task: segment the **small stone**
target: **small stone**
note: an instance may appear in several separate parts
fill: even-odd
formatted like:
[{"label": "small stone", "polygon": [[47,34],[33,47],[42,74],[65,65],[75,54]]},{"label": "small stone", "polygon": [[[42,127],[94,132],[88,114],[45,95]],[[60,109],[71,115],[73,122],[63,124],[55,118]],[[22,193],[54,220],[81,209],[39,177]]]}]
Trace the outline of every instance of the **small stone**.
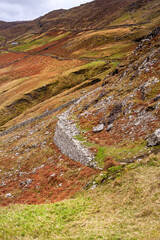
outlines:
[{"label": "small stone", "polygon": [[137,123],[136,121],[134,125],[137,126],[140,124],[140,120],[137,121]]},{"label": "small stone", "polygon": [[19,185],[22,186],[27,186],[31,184],[33,180],[31,179],[26,179],[26,180],[21,182]]},{"label": "small stone", "polygon": [[0,185],[1,186],[6,186],[6,183],[4,182],[3,181]]},{"label": "small stone", "polygon": [[34,168],[31,173],[34,173],[35,174],[37,169],[35,168]]},{"label": "small stone", "polygon": [[26,185],[27,185],[31,184],[33,180],[31,179],[26,179],[25,183],[26,181]]},{"label": "small stone", "polygon": [[52,178],[56,176],[56,174],[54,173],[49,177]]},{"label": "small stone", "polygon": [[106,130],[107,131],[109,132],[109,130],[110,132],[113,127],[113,124],[109,124]]},{"label": "small stone", "polygon": [[149,136],[147,146],[150,147],[160,145],[160,128],[158,129],[153,133]]},{"label": "small stone", "polygon": [[62,187],[62,183],[61,183],[56,187]]},{"label": "small stone", "polygon": [[4,196],[7,198],[11,198],[12,196],[12,194],[10,193],[8,193]]},{"label": "small stone", "polygon": [[97,187],[96,183],[94,181],[93,184],[90,189],[93,189]]},{"label": "small stone", "polygon": [[95,127],[93,127],[93,133],[100,132],[104,129],[104,124],[100,124]]}]

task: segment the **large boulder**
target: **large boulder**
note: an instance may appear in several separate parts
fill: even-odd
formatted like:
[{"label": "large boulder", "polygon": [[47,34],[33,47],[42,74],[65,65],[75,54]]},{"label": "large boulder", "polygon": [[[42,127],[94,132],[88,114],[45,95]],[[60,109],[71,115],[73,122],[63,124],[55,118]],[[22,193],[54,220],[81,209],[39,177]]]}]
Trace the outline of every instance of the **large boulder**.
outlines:
[{"label": "large boulder", "polygon": [[158,129],[153,133],[149,136],[147,146],[150,147],[160,145],[160,128]]}]

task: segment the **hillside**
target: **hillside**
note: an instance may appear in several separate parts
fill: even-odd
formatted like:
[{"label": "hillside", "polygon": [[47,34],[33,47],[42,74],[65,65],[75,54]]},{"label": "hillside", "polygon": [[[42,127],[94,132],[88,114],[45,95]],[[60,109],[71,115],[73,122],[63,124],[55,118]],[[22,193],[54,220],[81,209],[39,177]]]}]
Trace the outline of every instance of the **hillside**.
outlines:
[{"label": "hillside", "polygon": [[[122,0],[111,0],[113,1],[105,0],[94,0],[94,1],[84,4],[78,7],[73,8],[68,10],[59,10],[53,11],[32,21],[20,22],[14,22],[8,23],[0,21],[0,35],[4,35],[7,40],[10,40],[16,38],[22,35],[33,33],[34,34],[46,32],[50,29],[67,30],[80,30],[99,29],[103,29],[109,26],[115,25],[115,20],[120,19],[120,22],[117,22],[117,25],[121,24],[124,25],[140,25],[144,23],[150,22],[152,18],[152,13],[156,14],[155,18],[159,16],[158,8],[159,4],[159,1],[145,0]],[[141,15],[137,17],[135,13],[139,10],[145,10],[146,6],[150,4],[152,10],[152,5],[155,9],[155,1],[156,3],[156,9],[150,11]]]},{"label": "hillside", "polygon": [[0,237],[3,239],[47,239],[76,240],[80,239],[93,240],[101,239],[106,240],[130,239],[143,240],[159,239],[159,218],[160,214],[159,201],[159,181],[160,171],[159,158],[153,155],[137,164],[130,164],[124,172],[123,170],[115,180],[109,180],[96,188],[87,190],[71,199],[53,204],[33,205],[29,206],[25,205],[12,205],[12,206],[0,209],[1,216],[0,221]]},{"label": "hillside", "polygon": [[[139,239],[157,240],[159,236],[159,217],[160,212],[158,200],[160,196],[159,186],[160,114],[160,23],[159,14],[160,4],[158,0],[130,0],[126,1],[116,0],[112,1],[97,0],[69,10],[60,10],[51,12],[33,21],[9,23],[0,22],[0,179],[0,199],[1,211],[0,230],[2,239]],[[96,229],[91,231],[94,224]],[[31,206],[19,205],[26,204]]]}]

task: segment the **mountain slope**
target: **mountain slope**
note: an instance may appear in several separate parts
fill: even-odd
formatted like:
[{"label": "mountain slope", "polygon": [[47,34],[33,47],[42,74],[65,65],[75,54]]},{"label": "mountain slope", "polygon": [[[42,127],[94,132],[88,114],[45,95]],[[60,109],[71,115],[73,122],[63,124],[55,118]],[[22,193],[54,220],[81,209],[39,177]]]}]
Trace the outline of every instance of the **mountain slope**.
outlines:
[{"label": "mountain slope", "polygon": [[[49,29],[66,29],[72,30],[79,29],[83,30],[87,29],[104,28],[120,17],[124,14],[128,14],[132,24],[138,23],[132,17],[132,14],[139,9],[145,8],[145,4],[152,4],[152,0],[137,0],[139,1],[131,0],[123,0],[125,1],[117,0],[110,1],[108,0],[97,0],[84,4],[78,7],[73,8],[69,10],[59,10],[53,11],[39,18],[32,21],[24,22],[7,23],[3,22],[0,23],[0,35],[2,35],[9,39],[17,38],[20,35],[27,33],[31,33],[44,32]],[[143,19],[139,23],[144,22],[149,20],[150,16],[143,16]]]},{"label": "mountain slope", "polygon": [[[72,197],[86,186],[93,188],[110,177],[109,168],[112,167],[111,172],[119,174],[128,163],[139,162],[152,152],[159,153],[159,146],[147,146],[148,136],[159,128],[160,117],[159,106],[160,96],[159,56],[160,52],[159,45],[160,38],[159,17],[159,0],[148,1],[144,0],[132,1],[103,1],[97,0],[70,10],[61,10],[52,12],[31,22],[9,23],[1,23],[0,38],[1,45],[0,52],[0,149],[0,204],[4,206],[17,203],[24,204],[32,204],[51,203]],[[83,161],[86,165],[74,161],[78,155],[77,150],[88,148],[95,161],[94,168],[90,168],[87,161]],[[71,151],[74,144],[76,157],[66,154]],[[58,128],[60,119],[65,126],[60,129]]]},{"label": "mountain slope", "polygon": [[143,240],[155,240],[159,238],[159,224],[160,210],[159,203],[160,191],[159,193],[160,160],[159,156],[151,155],[151,156],[136,164],[130,164],[113,179],[107,180],[101,185],[77,195],[74,198],[53,204],[33,205],[29,206],[25,205],[14,205],[0,209],[1,218],[0,219],[0,237],[3,239],[40,239],[79,240],[88,240],[92,239],[95,240],[99,239],[106,240],[130,239]]},{"label": "mountain slope", "polygon": [[[99,76],[108,73],[104,80],[101,84],[96,81],[92,84],[88,84],[86,79],[84,85],[78,85],[62,92],[38,104],[11,121],[7,123],[13,127],[16,123],[21,122],[19,126],[2,133],[0,145],[2,149],[0,153],[1,157],[1,170],[0,174],[2,178],[1,187],[1,204],[4,205],[11,203],[43,203],[48,200],[52,202],[71,196],[81,189],[77,186],[83,186],[100,171],[107,169],[110,166],[122,165],[142,158],[147,155],[152,151],[156,152],[159,151],[159,146],[147,147],[147,137],[159,127],[160,118],[159,109],[159,54],[159,39],[160,35],[159,28],[155,28],[151,33],[141,40],[138,46],[130,56],[113,68],[108,68],[104,70],[105,63],[100,62]],[[57,121],[57,115],[62,114],[68,105],[61,106],[74,98],[79,98],[82,100],[72,105],[72,109],[65,124],[72,124],[67,127],[72,130],[73,123],[76,123],[79,133],[73,134],[76,139],[87,147],[95,157],[96,164],[98,168],[95,170],[72,161],[60,152],[53,142],[53,138]],[[85,68],[80,66],[75,70],[68,71],[66,80],[72,82],[75,74],[77,78],[80,73],[80,80],[89,68],[95,72],[98,66],[97,62],[86,64]],[[98,124],[103,124],[101,131],[93,132],[93,128]],[[72,149],[72,145],[68,146],[66,140],[62,137],[61,141],[64,147]],[[33,101],[34,95],[27,96]],[[22,101],[19,107],[24,106]],[[42,113],[46,113],[44,115],[38,116]],[[11,108],[9,112],[14,112]],[[58,106],[57,110],[53,111]]]}]

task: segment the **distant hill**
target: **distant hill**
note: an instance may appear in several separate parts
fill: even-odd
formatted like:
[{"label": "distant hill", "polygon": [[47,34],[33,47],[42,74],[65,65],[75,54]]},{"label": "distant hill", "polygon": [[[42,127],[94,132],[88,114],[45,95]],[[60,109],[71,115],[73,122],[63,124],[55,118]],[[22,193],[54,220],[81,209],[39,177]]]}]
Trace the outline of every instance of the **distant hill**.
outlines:
[{"label": "distant hill", "polygon": [[31,21],[8,22],[0,21],[0,35],[2,35],[9,39],[11,39],[27,32],[43,32],[53,28],[59,29],[72,30],[78,29],[80,30],[100,28],[105,28],[115,20],[121,16],[126,12],[132,12],[137,9],[142,7],[149,2],[153,2],[150,0],[118,0],[97,0],[72,8],[68,10],[62,10],[64,9],[52,11],[43,16]]}]

